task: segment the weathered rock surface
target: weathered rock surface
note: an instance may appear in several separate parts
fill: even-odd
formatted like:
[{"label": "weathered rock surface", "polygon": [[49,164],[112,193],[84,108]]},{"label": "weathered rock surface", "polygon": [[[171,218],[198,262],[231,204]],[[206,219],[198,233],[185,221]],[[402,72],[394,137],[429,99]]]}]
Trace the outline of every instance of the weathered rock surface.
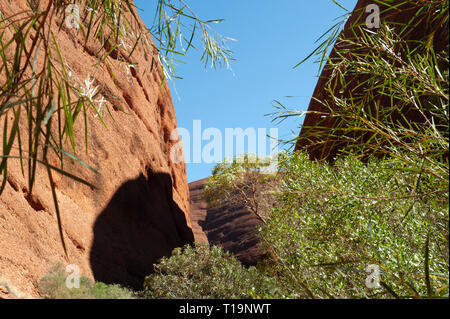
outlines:
[{"label": "weathered rock surface", "polygon": [[254,265],[265,257],[265,253],[260,241],[257,229],[261,222],[253,213],[241,207],[224,205],[212,208],[208,207],[208,203],[202,198],[203,190],[207,179],[203,179],[189,184],[190,194],[190,215],[192,227],[194,232],[195,242],[219,246],[234,254],[236,258],[246,265]]},{"label": "weathered rock surface", "polygon": [[[107,283],[119,283],[139,289],[144,276],[152,271],[152,265],[161,257],[170,254],[173,248],[194,241],[189,219],[189,193],[184,163],[175,164],[169,160],[169,152],[175,141],[170,141],[170,134],[177,124],[173,103],[167,86],[161,87],[162,75],[161,67],[138,46],[130,59],[137,67],[127,69],[126,64],[117,60],[113,54],[98,66],[94,66],[98,61],[96,54],[102,49],[99,41],[91,40],[85,45],[76,29],[59,28],[63,22],[61,18],[54,18],[51,25],[67,67],[72,71],[71,81],[78,86],[82,86],[85,80],[91,78],[109,107],[113,118],[105,110],[106,129],[92,110],[88,110],[88,154],[84,150],[84,120],[80,117],[74,127],[79,158],[97,170],[97,175],[75,161],[66,160],[65,168],[70,167],[71,172],[95,185],[95,190],[54,172],[56,190],[62,217],[62,226],[69,256],[64,254],[59,236],[55,210],[46,170],[41,166],[37,168],[33,197],[28,199],[28,171],[22,174],[19,161],[15,159],[8,160],[8,177],[6,187],[0,198],[0,279],[17,288],[24,296],[38,297],[36,283],[55,262],[79,265],[82,274]],[[3,17],[29,9],[26,0],[16,1],[0,0],[0,10]],[[37,69],[43,59],[40,53],[37,62]],[[27,132],[21,132],[23,141],[27,139]],[[0,72],[0,85],[5,80]],[[25,125],[25,118],[21,118],[21,124]],[[28,69],[26,76],[32,75]]]},{"label": "weathered rock surface", "polygon": [[[308,108],[308,112],[318,112],[316,113],[308,113],[305,117],[304,121],[295,150],[306,149],[313,159],[333,159],[337,153],[347,142],[345,138],[332,137],[328,138],[326,132],[338,122],[337,118],[321,116],[329,111],[324,104],[328,104],[332,109],[336,109],[333,99],[325,89],[330,78],[332,71],[328,62],[321,73]],[[370,0],[359,0],[341,32],[342,39],[357,39],[360,34],[359,26],[365,26],[366,19],[373,14],[372,10],[366,10],[369,5],[378,4],[380,11],[380,21],[384,22],[398,32],[398,24],[406,24],[418,11],[423,9],[423,1],[418,0],[412,1],[394,0],[384,4]],[[426,19],[418,20],[410,25],[402,35],[402,40],[407,41],[413,48],[415,40],[420,39],[425,35],[433,35],[432,41],[436,52],[444,50],[448,45],[448,23],[435,29],[434,24]],[[351,78],[347,78],[347,83],[353,83],[342,90],[339,82],[335,78],[330,86],[335,88],[333,93],[340,98],[347,98],[356,96],[365,90],[365,85],[361,85],[365,80],[365,74],[356,74]],[[404,107],[400,114],[393,114],[396,121],[402,121],[404,116],[408,121],[419,122],[424,122],[423,114],[412,108]],[[340,59],[336,51],[338,41],[328,57],[337,63]],[[390,96],[379,96],[379,106],[389,105]],[[351,45],[345,44],[345,48],[351,50]]]},{"label": "weathered rock surface", "polygon": [[0,284],[0,299],[17,299],[18,297],[11,289],[10,287],[5,284],[1,283]]}]

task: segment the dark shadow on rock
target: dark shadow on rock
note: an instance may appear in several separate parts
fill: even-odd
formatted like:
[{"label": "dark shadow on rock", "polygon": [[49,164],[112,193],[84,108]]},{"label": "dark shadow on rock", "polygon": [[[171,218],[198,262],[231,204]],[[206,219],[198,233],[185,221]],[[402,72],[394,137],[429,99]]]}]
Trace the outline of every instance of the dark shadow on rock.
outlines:
[{"label": "dark shadow on rock", "polygon": [[195,230],[194,232],[200,242],[205,240],[211,245],[219,246],[235,255],[240,262],[248,266],[255,265],[260,261],[265,258],[267,254],[262,245],[257,228],[262,223],[255,215],[248,210],[236,204],[221,205],[217,207],[209,207],[208,203],[203,197],[203,192],[207,179],[202,179],[189,184],[190,196],[190,212],[191,224]]},{"label": "dark shadow on rock", "polygon": [[194,238],[192,231],[188,226],[184,213],[173,200],[171,175],[164,173],[154,173],[149,170],[146,177],[143,173],[136,179],[128,181],[121,186],[114,195],[107,206],[98,217],[94,226],[94,239],[90,254],[90,261],[95,280],[110,284],[120,284],[137,290],[141,290],[145,276],[154,271],[153,266],[162,256],[169,256],[174,248],[193,242]]},{"label": "dark shadow on rock", "polygon": [[203,230],[206,234],[208,241],[211,245],[217,245],[234,254],[237,259],[247,266],[256,265],[258,261],[264,259],[266,255],[261,244],[257,228],[261,223],[259,219],[252,213],[246,209],[238,206],[223,205],[223,206],[212,208],[207,208],[206,218],[202,226]]}]

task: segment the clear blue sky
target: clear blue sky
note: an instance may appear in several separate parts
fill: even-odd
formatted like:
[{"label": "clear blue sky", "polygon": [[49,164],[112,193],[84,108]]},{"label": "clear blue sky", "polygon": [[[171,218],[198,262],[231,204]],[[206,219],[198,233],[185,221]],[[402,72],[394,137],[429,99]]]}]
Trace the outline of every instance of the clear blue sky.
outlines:
[{"label": "clear blue sky", "polygon": [[[178,126],[192,131],[194,120],[202,120],[202,128],[214,127],[224,132],[225,128],[262,128],[279,127],[279,138],[290,138],[298,134],[302,119],[293,119],[278,126],[271,122],[271,118],[263,115],[276,111],[271,104],[274,99],[278,100],[291,109],[306,110],[317,80],[318,65],[311,60],[296,69],[292,68],[316,47],[315,40],[335,23],[334,19],[346,12],[330,0],[258,0],[187,0],[199,18],[206,20],[219,18],[226,19],[221,24],[214,24],[215,31],[238,40],[229,44],[237,60],[232,63],[232,70],[206,68],[200,63],[201,51],[191,51],[183,60],[188,64],[178,64],[177,71],[183,79],[174,81],[171,90],[177,116]],[[214,164],[201,164],[187,163],[188,182],[190,182],[209,176]],[[135,4],[144,10],[139,14],[148,26],[152,25],[156,1],[142,0],[135,0]],[[341,0],[338,2],[351,11],[358,0]]]}]

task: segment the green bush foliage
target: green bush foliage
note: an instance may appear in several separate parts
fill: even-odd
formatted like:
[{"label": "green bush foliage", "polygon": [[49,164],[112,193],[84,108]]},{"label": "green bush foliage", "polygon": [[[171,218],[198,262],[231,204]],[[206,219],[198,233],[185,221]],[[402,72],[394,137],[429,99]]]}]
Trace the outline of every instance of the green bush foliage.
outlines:
[{"label": "green bush foliage", "polygon": [[[339,159],[332,165],[311,161],[306,154],[298,152],[284,157],[280,165],[282,180],[278,203],[261,232],[265,243],[272,251],[276,261],[275,266],[289,289],[300,297],[343,298],[371,298],[448,297],[449,270],[448,251],[449,225],[448,184],[431,174],[411,173],[400,160],[384,160],[372,159],[365,163],[351,156]],[[380,288],[374,289],[366,287],[366,267],[371,264],[380,266],[381,275]]]},{"label": "green bush foliage", "polygon": [[279,296],[283,295],[276,280],[259,272],[255,267],[246,268],[229,253],[216,246],[200,245],[193,247],[188,245],[182,248],[176,248],[170,258],[164,257],[155,267],[157,272],[145,278],[144,289],[144,297],[149,298],[158,298],[169,299],[174,298],[183,299],[191,298],[195,299],[212,298],[220,299],[225,298],[261,298]]},{"label": "green bush foliage", "polygon": [[66,274],[62,264],[57,264],[51,268],[51,269],[47,275],[40,279],[38,283],[38,290],[43,297],[47,299],[132,299],[136,297],[133,292],[118,285],[110,285],[100,282],[94,282],[89,278],[85,276],[80,277],[80,288],[68,288],[66,285]]},{"label": "green bush foliage", "polygon": [[244,154],[229,161],[225,160],[216,164],[212,172],[212,176],[206,181],[205,188],[203,192],[203,198],[207,200],[210,206],[224,205],[229,204],[233,206],[240,206],[246,208],[263,222],[264,222],[271,209],[274,204],[276,188],[276,173],[273,167],[276,159],[269,156],[261,157],[251,154]]},{"label": "green bush foliage", "polygon": [[[448,206],[449,150],[448,45],[444,50],[434,47],[434,39],[438,30],[448,30],[448,1],[440,0],[425,2],[410,0],[402,3],[416,12],[409,21],[401,23],[381,22],[381,27],[374,32],[358,24],[348,27],[354,37],[340,38],[338,24],[324,41],[310,56],[319,55],[330,75],[317,101],[323,110],[302,112],[289,111],[280,102],[275,103],[279,111],[274,120],[283,120],[290,117],[308,114],[320,119],[310,127],[303,126],[301,136],[293,141],[298,146],[321,153],[331,164],[310,161],[305,153],[285,154],[280,167],[281,184],[277,203],[262,230],[262,238],[272,253],[275,268],[290,291],[300,297],[341,298],[389,298],[448,297],[449,277],[449,235]],[[367,288],[367,265],[376,265],[381,269],[380,288]],[[408,41],[408,36],[421,21],[426,24],[429,30],[413,41]],[[327,58],[328,48],[334,44],[335,54],[334,58]],[[388,10],[398,10],[395,5]],[[413,111],[419,116],[411,117]],[[385,5],[386,1],[376,1]],[[448,32],[442,36],[448,38]]]}]

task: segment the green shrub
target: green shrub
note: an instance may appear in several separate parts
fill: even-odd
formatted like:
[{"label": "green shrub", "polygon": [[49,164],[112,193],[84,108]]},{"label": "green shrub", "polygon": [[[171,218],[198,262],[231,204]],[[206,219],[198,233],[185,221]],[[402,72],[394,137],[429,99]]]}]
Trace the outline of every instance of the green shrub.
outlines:
[{"label": "green shrub", "polygon": [[281,296],[281,291],[275,279],[262,274],[254,267],[246,268],[229,253],[216,246],[200,245],[194,248],[188,245],[183,248],[175,248],[170,258],[165,257],[155,266],[156,272],[145,279],[144,288],[144,296],[148,298],[179,298],[183,299],[191,298],[195,299],[212,298],[264,298]]},{"label": "green shrub", "polygon": [[[273,253],[280,278],[293,295],[301,297],[343,298],[428,297],[448,297],[449,271],[449,256],[448,185],[446,181],[420,171],[415,173],[406,168],[404,161],[370,159],[366,164],[351,156],[339,159],[332,165],[311,161],[306,154],[298,153],[286,156],[281,162],[282,180],[278,203],[263,228],[261,237]],[[368,276],[364,269],[371,264],[379,265],[381,272],[381,288],[369,289],[365,283]]]},{"label": "green shrub", "polygon": [[[434,45],[448,37],[448,0],[424,1],[407,0],[397,6],[390,6],[384,1],[378,1],[380,5],[388,7],[382,14],[387,17],[403,5],[413,13],[407,21],[391,23],[387,18],[382,20],[379,28],[375,31],[367,28],[361,19],[348,26],[344,37],[339,36],[339,23],[320,38],[324,40],[308,58],[318,54],[327,80],[313,99],[317,107],[305,112],[290,111],[277,101],[278,115],[274,118],[281,121],[289,117],[307,114],[315,120],[303,127],[295,147],[308,151],[311,157],[336,161],[333,165],[310,161],[305,154],[286,155],[281,165],[282,184],[277,204],[263,228],[262,237],[273,254],[277,271],[287,287],[299,296],[333,298],[369,297],[373,298],[448,297],[449,277],[449,223],[448,219],[449,139],[449,64],[448,46]],[[364,284],[369,275],[365,272],[367,265],[378,265],[381,270],[380,288],[371,289]],[[329,49],[334,45],[333,53],[328,57]],[[411,40],[410,33],[417,33]]]},{"label": "green shrub", "polygon": [[245,208],[251,212],[263,222],[270,211],[271,207],[275,205],[273,195],[276,190],[276,175],[271,169],[274,164],[276,159],[269,156],[264,157],[260,157],[250,154],[246,154],[242,156],[233,157],[231,161],[226,160],[216,164],[212,172],[212,176],[207,179],[203,193],[203,198],[207,200],[209,206],[224,205],[240,206]]},{"label": "green shrub", "polygon": [[61,264],[55,264],[47,275],[40,279],[38,283],[38,290],[43,297],[49,299],[130,299],[134,298],[134,294],[129,290],[118,285],[109,285],[99,282],[94,282],[89,278],[85,276],[80,277],[80,288],[68,288],[66,285],[66,274],[64,269]]}]

